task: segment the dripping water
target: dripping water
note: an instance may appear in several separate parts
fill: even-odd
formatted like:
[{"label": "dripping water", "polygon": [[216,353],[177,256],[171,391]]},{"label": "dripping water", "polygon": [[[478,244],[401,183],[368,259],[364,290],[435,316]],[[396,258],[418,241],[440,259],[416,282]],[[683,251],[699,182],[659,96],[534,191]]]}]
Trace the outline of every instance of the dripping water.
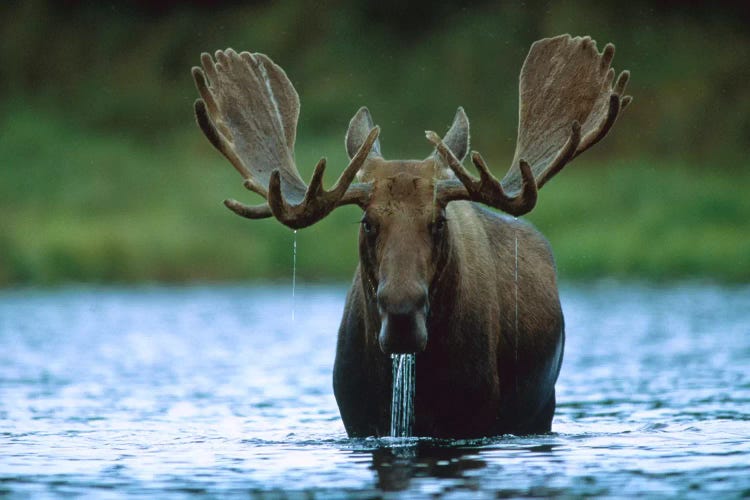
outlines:
[{"label": "dripping water", "polygon": [[393,437],[410,437],[412,433],[414,418],[415,370],[415,354],[392,354],[392,393],[391,416],[390,435]]},{"label": "dripping water", "polygon": [[295,319],[296,299],[296,271],[297,249],[297,231],[295,228],[293,239],[293,265],[292,288],[292,321],[296,320]]},{"label": "dripping water", "polygon": [[[514,278],[515,300],[514,332],[514,348],[515,372],[518,373],[518,355],[519,333],[519,303],[518,260],[518,232],[517,225],[514,229],[514,249],[515,265]],[[516,377],[515,385],[516,393],[518,393],[518,378]],[[514,216],[515,222],[517,222],[518,218]]]}]

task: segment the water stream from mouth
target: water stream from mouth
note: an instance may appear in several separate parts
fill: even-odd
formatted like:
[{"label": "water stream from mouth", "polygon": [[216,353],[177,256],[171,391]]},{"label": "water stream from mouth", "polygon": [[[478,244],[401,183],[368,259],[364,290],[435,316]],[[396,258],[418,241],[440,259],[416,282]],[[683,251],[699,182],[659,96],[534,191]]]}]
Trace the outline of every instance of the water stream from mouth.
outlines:
[{"label": "water stream from mouth", "polygon": [[393,373],[390,435],[393,437],[408,437],[412,436],[414,417],[415,373],[415,354],[392,354],[392,375]]}]

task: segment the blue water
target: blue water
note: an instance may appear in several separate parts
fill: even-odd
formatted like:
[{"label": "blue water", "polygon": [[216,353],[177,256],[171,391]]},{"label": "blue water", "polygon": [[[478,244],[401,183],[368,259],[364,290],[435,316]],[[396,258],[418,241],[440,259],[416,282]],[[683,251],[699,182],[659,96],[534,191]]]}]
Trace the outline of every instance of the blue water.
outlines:
[{"label": "blue water", "polygon": [[603,283],[562,288],[567,328],[566,356],[558,384],[558,409],[551,434],[526,437],[504,436],[476,441],[437,441],[419,438],[350,440],[346,437],[330,387],[337,327],[344,301],[345,288],[297,287],[294,322],[290,287],[92,288],[0,291],[0,495],[38,498],[68,496],[181,498],[195,495],[241,497],[369,498],[380,495],[491,498],[510,496],[603,496],[740,497],[750,495],[750,287],[724,287],[695,284],[664,286]]}]

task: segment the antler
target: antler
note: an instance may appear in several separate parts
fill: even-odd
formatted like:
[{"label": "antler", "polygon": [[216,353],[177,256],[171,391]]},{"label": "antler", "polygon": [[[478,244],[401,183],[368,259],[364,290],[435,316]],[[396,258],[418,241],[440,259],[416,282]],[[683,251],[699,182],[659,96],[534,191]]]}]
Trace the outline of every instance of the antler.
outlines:
[{"label": "antler", "polygon": [[631,102],[632,97],[623,95],[629,76],[628,70],[621,72],[613,89],[615,71],[610,66],[615,50],[614,45],[608,43],[601,54],[597,51],[595,42],[588,37],[571,38],[568,34],[540,40],[533,44],[521,70],[519,88],[519,125],[516,151],[510,170],[500,182],[491,174],[480,154],[473,151],[472,160],[480,175],[479,180],[470,175],[434,132],[427,132],[427,138],[431,141],[457,178],[440,181],[437,196],[442,203],[462,199],[481,202],[517,216],[530,212],[536,204],[538,190],[574,158],[602,139],[613,125],[620,111]]},{"label": "antler", "polygon": [[346,204],[365,204],[369,194],[369,185],[352,183],[379,135],[379,127],[373,128],[331,190],[324,190],[322,181],[327,161],[323,157],[316,166],[309,185],[302,180],[294,161],[294,146],[299,109],[299,99],[296,91],[283,70],[264,54],[244,52],[239,54],[231,49],[215,52],[215,62],[207,52],[201,55],[202,69],[194,66],[192,73],[201,98],[195,101],[195,114],[199,126],[213,146],[221,152],[244,178],[244,186],[268,200],[266,204],[248,206],[230,198],[223,203],[238,215],[253,219],[275,216],[280,222],[294,229],[306,227],[320,220],[338,206]]}]

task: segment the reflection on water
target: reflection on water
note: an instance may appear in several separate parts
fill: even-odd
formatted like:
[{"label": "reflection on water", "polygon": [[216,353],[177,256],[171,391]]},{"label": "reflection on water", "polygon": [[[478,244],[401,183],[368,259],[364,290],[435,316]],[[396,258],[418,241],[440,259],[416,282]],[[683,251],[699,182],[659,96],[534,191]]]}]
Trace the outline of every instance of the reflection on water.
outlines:
[{"label": "reflection on water", "polygon": [[740,496],[750,494],[750,370],[750,288],[690,285],[667,287],[600,284],[562,289],[567,331],[566,357],[558,385],[558,408],[551,435],[452,441],[419,438],[347,439],[330,388],[336,332],[344,300],[344,288],[297,288],[295,322],[291,319],[292,295],[288,289],[239,287],[26,290],[0,293],[0,494],[103,497],[140,495],[167,498],[205,492],[208,496],[297,495],[370,498],[389,492],[475,498],[518,496]]},{"label": "reflection on water", "polygon": [[[479,476],[475,476],[473,481],[464,473],[471,470],[482,469],[487,465],[480,457],[480,450],[475,448],[469,448],[448,443],[442,446],[427,440],[413,442],[407,445],[390,446],[384,446],[373,451],[373,467],[378,475],[377,487],[383,491],[401,491],[409,489],[413,479],[422,478],[431,478],[447,480],[459,480],[461,488],[469,490],[479,490]],[[441,489],[446,485],[442,484]]]}]

